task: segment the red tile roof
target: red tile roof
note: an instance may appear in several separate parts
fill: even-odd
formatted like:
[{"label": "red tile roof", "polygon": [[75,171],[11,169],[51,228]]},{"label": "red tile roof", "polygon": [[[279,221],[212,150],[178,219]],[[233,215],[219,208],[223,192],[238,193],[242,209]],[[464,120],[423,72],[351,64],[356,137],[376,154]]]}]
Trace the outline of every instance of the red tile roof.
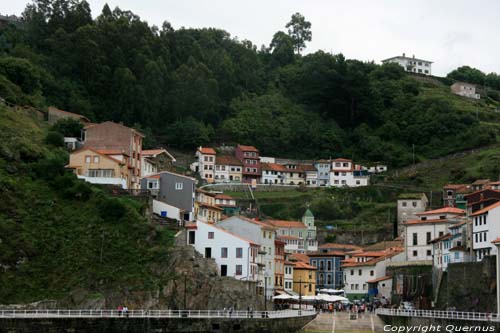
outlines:
[{"label": "red tile roof", "polygon": [[401,249],[396,249],[391,251],[387,251],[385,255],[363,262],[353,262],[350,260],[345,262],[342,266],[343,267],[347,267],[368,266],[374,266],[375,264],[384,260],[392,257],[403,252],[403,249],[399,248]]},{"label": "red tile roof", "polygon": [[317,268],[308,264],[304,262],[299,261],[295,263],[295,265],[294,269],[302,269],[313,270],[317,270]]},{"label": "red tile roof", "polygon": [[215,197],[217,199],[233,200],[235,199],[231,196],[226,194],[216,194]]},{"label": "red tile roof", "polygon": [[214,149],[209,147],[199,147],[198,150],[200,152],[203,154],[210,155],[216,155],[216,153]]},{"label": "red tile roof", "polygon": [[496,243],[500,243],[500,237],[495,239],[490,243],[498,244]]},{"label": "red tile roof", "polygon": [[367,281],[367,283],[376,283],[378,282],[387,280],[392,279],[392,276],[385,276],[371,280]]},{"label": "red tile roof", "polygon": [[239,145],[237,146],[241,149],[240,150],[244,151],[259,152],[258,149],[253,146],[243,145]]},{"label": "red tile roof", "polygon": [[448,234],[443,235],[429,241],[428,244],[433,243],[434,243],[438,242],[442,240],[446,240],[450,238],[451,238],[451,234],[450,233],[446,233]]},{"label": "red tile roof", "polygon": [[450,221],[447,219],[434,219],[426,220],[414,219],[416,220],[412,220],[404,222],[401,224],[408,225],[426,224],[439,223],[446,223]]},{"label": "red tile roof", "polygon": [[216,161],[215,161],[217,165],[229,165],[242,166],[243,164],[235,157],[231,155],[219,155],[216,157]]},{"label": "red tile roof", "polygon": [[422,212],[416,213],[414,214],[418,216],[423,215],[435,215],[444,213],[445,214],[454,214],[461,215],[465,214],[465,210],[453,207],[445,207],[443,208],[438,209]]},{"label": "red tile roof", "polygon": [[350,159],[341,158],[338,158],[333,160],[335,162],[352,162],[352,160]]},{"label": "red tile roof", "polygon": [[303,223],[299,221],[295,221],[275,220],[268,220],[268,223],[276,227],[281,228],[300,228],[305,229],[307,228],[304,223]]},{"label": "red tile roof", "polygon": [[293,259],[299,262],[309,263],[309,256],[305,255],[307,254],[299,253],[294,253],[289,256],[289,261],[290,259],[294,260]]},{"label": "red tile roof", "polygon": [[476,213],[471,214],[471,216],[476,216],[484,214],[495,208],[500,207],[500,201],[499,201],[478,211],[474,212]]},{"label": "red tile roof", "polygon": [[289,172],[289,169],[288,169],[283,165],[275,163],[261,163],[261,169],[264,170],[274,171],[281,172]]}]

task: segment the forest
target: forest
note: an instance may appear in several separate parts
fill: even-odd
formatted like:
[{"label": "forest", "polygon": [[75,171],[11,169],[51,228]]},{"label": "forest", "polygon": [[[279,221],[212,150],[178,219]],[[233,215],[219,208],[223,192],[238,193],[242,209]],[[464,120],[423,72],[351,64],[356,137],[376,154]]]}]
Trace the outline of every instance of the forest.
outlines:
[{"label": "forest", "polygon": [[[188,151],[199,145],[248,144],[257,146],[263,155],[314,159],[343,156],[366,162],[383,161],[393,166],[411,165],[415,154],[418,160],[497,142],[498,129],[488,125],[469,112],[458,111],[450,96],[435,96],[422,94],[426,84],[408,75],[396,64],[378,65],[372,62],[364,62],[321,51],[305,54],[304,50],[313,36],[313,24],[299,13],[291,15],[291,22],[283,22],[284,29],[271,36],[269,45],[258,46],[247,40],[238,40],[225,31],[214,28],[195,29],[187,28],[174,29],[167,20],[159,27],[150,25],[132,12],[104,5],[100,14],[93,18],[88,2],[78,0],[35,0],[26,7],[19,23],[0,26],[0,97],[12,103],[43,108],[52,105],[65,110],[85,115],[96,122],[107,120],[119,121],[143,131],[148,137],[147,146],[160,145]],[[494,73],[475,78],[476,72],[467,67],[451,72],[448,80],[473,78],[498,90],[500,78]]]}]

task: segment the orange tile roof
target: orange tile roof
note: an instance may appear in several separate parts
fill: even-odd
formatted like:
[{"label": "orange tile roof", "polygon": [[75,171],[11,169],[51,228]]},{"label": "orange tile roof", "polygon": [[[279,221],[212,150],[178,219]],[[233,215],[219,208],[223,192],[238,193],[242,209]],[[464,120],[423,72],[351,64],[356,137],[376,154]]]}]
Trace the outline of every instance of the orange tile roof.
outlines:
[{"label": "orange tile roof", "polygon": [[453,224],[448,228],[453,229],[461,226],[467,224],[467,221],[463,221],[458,223]]},{"label": "orange tile roof", "polygon": [[235,157],[231,155],[217,155],[215,163],[218,165],[229,165],[242,166],[243,164]]},{"label": "orange tile roof", "polygon": [[238,145],[239,149],[243,151],[247,151],[258,152],[258,149],[253,146],[245,145]]},{"label": "orange tile roof", "polygon": [[118,163],[119,164],[125,165],[125,162],[119,160],[100,152],[99,151],[92,148],[84,147],[81,148],[72,152],[71,153],[70,155],[84,151],[89,150],[87,151],[91,151],[104,157]]},{"label": "orange tile roof", "polygon": [[371,280],[367,281],[367,283],[376,283],[378,282],[387,280],[392,279],[392,276],[385,276]]},{"label": "orange tile roof", "polygon": [[444,186],[443,185],[443,189],[459,189],[467,186],[469,185],[463,184],[448,184]]},{"label": "orange tile roof", "polygon": [[275,163],[261,163],[261,169],[264,170],[274,171],[281,172],[286,172],[290,171],[283,165]]},{"label": "orange tile roof", "polygon": [[429,241],[428,244],[437,242],[443,240],[445,240],[451,238],[451,234],[450,233],[446,233],[448,234],[443,235]]},{"label": "orange tile roof", "polygon": [[454,207],[444,207],[442,208],[428,211],[416,213],[414,214],[418,216],[423,215],[431,215],[444,213],[455,214],[460,215],[465,214],[465,210]]},{"label": "orange tile roof", "polygon": [[495,208],[500,207],[500,201],[499,201],[478,211],[474,212],[476,213],[471,214],[471,216],[476,216],[484,214]]},{"label": "orange tile roof", "polygon": [[129,156],[128,154],[121,150],[115,149],[99,149],[95,151],[99,152],[98,153],[106,155],[122,155]]},{"label": "orange tile roof", "polygon": [[299,261],[295,263],[295,265],[294,269],[302,269],[313,270],[317,270],[317,268],[308,264],[304,262]]},{"label": "orange tile roof", "polygon": [[235,199],[231,196],[226,194],[216,194],[215,197],[217,199],[233,200]]},{"label": "orange tile roof", "polygon": [[352,160],[350,159],[341,158],[338,158],[333,160],[335,162],[352,162]]},{"label": "orange tile roof", "polygon": [[212,155],[216,155],[216,153],[214,149],[209,147],[199,147],[198,150],[199,151],[203,154]]},{"label": "orange tile roof", "polygon": [[354,257],[377,257],[382,256],[388,253],[385,251],[368,251],[366,252],[362,252],[351,255]]},{"label": "orange tile roof", "polygon": [[299,165],[298,168],[305,172],[312,171],[317,171],[315,167],[312,165]]},{"label": "orange tile roof", "polygon": [[267,220],[269,221],[267,222],[276,227],[283,228],[298,228],[305,229],[307,228],[303,222],[297,221],[274,220]]},{"label": "orange tile roof", "polygon": [[403,249],[396,249],[398,250],[388,251],[385,255],[363,262],[352,262],[350,261],[342,265],[342,267],[348,267],[369,266],[374,266],[375,264],[384,260],[392,257],[403,252]]},{"label": "orange tile roof", "polygon": [[142,150],[141,155],[148,156],[156,155],[161,153],[166,150],[162,149],[153,149],[151,150]]},{"label": "orange tile roof", "polygon": [[498,244],[496,243],[500,243],[500,237],[495,239],[490,243]]},{"label": "orange tile roof", "polygon": [[490,181],[490,179],[479,179],[475,181],[471,184],[474,185],[484,185],[489,183]]},{"label": "orange tile roof", "polygon": [[434,219],[426,220],[414,219],[416,220],[412,220],[401,223],[404,225],[408,225],[425,224],[440,223],[449,222],[449,220],[447,219]]},{"label": "orange tile roof", "polygon": [[289,256],[289,259],[294,259],[299,262],[309,263],[309,256],[305,254],[301,253],[294,253]]},{"label": "orange tile roof", "polygon": [[211,205],[206,203],[200,202],[199,201],[199,206],[205,207],[211,209],[213,209],[221,211],[224,209],[216,205]]}]

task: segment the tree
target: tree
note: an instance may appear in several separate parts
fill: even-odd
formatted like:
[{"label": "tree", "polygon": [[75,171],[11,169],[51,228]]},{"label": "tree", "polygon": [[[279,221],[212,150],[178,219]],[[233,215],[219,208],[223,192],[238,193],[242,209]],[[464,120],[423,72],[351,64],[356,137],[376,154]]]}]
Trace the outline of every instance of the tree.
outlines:
[{"label": "tree", "polygon": [[286,24],[286,28],[288,28],[288,33],[294,42],[294,47],[298,54],[300,54],[300,52],[305,46],[305,41],[312,41],[311,23],[308,21],[306,21],[304,16],[297,12],[291,16],[291,21]]},{"label": "tree", "polygon": [[293,62],[294,58],[294,40],[283,32],[279,30],[273,37],[270,45],[270,49],[272,56],[271,65],[274,67],[282,67]]}]

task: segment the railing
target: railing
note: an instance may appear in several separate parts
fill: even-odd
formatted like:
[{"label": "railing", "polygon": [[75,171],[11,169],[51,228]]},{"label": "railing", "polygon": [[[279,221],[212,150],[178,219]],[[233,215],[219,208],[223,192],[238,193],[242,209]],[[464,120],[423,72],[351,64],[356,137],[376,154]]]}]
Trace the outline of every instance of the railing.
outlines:
[{"label": "railing", "polygon": [[258,318],[262,319],[285,318],[309,316],[317,314],[314,310],[293,310],[271,311],[241,311],[219,310],[131,310],[127,312],[115,310],[0,310],[0,318],[117,318],[121,317],[126,318]]},{"label": "railing", "polygon": [[413,310],[391,309],[380,308],[376,310],[376,314],[381,315],[411,317],[429,318],[450,319],[466,320],[475,321],[485,321],[500,322],[500,316],[495,313],[465,312],[455,311],[447,311],[425,310]]}]

